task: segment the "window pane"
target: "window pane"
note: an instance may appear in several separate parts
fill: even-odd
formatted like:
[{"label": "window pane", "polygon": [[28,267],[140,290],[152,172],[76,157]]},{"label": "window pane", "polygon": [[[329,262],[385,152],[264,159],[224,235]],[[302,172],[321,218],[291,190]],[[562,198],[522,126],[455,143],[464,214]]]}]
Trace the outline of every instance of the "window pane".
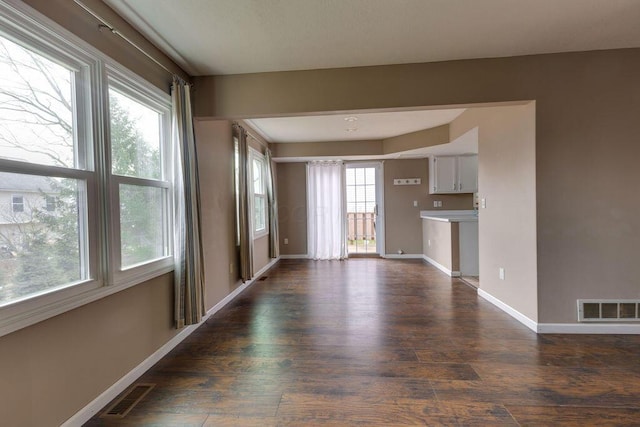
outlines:
[{"label": "window pane", "polygon": [[355,170],[352,168],[347,168],[346,171],[346,185],[355,185]]},{"label": "window pane", "polygon": [[55,63],[0,36],[0,158],[64,167],[75,167],[79,161],[75,158],[73,112],[73,71]]},{"label": "window pane", "polygon": [[375,168],[365,168],[365,180],[367,185],[371,185],[375,184]]},{"label": "window pane", "polygon": [[256,196],[254,201],[255,215],[255,231],[263,231],[266,227],[265,222],[266,214],[265,216],[266,208],[266,201],[264,197]]},{"label": "window pane", "polygon": [[24,212],[24,197],[22,196],[12,196],[12,211],[15,213]]},{"label": "window pane", "polygon": [[45,198],[45,209],[50,212],[51,212],[55,211],[56,207],[56,200],[55,196],[46,195]]},{"label": "window pane", "polygon": [[253,176],[254,194],[264,194],[264,188],[262,178],[262,161],[254,158],[253,163]]},{"label": "window pane", "polygon": [[[46,291],[61,287],[86,278],[87,267],[83,264],[85,257],[82,248],[86,248],[85,244],[80,242],[87,238],[84,228],[85,206],[84,199],[84,183],[78,180],[47,177],[0,172],[0,181],[4,185],[0,192],[0,304],[5,303]],[[47,210],[47,197],[54,197],[56,201],[56,211]],[[21,193],[21,210],[15,210],[16,197],[10,195],[17,192]]]},{"label": "window pane", "polygon": [[161,114],[134,100],[112,89],[109,89],[110,126],[112,159],[112,173],[119,175],[145,178],[162,179],[161,154]]},{"label": "window pane", "polygon": [[120,184],[120,220],[121,242],[121,264],[123,268],[160,258],[167,254],[166,243],[166,233],[164,225],[165,211],[164,194],[166,190],[161,188]]}]

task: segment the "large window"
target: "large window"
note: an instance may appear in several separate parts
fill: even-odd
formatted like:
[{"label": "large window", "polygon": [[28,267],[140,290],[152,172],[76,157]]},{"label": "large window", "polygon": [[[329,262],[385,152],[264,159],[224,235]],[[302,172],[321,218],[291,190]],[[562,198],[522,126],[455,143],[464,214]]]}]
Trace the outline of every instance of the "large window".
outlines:
[{"label": "large window", "polygon": [[111,156],[111,171],[113,183],[115,189],[112,204],[119,212],[114,216],[119,227],[119,243],[116,248],[120,270],[126,270],[136,266],[167,258],[170,253],[169,218],[170,184],[167,160],[169,150],[164,137],[167,133],[169,111],[167,106],[156,100],[142,96],[139,90],[114,76],[110,79],[109,96]]},{"label": "large window", "polygon": [[[92,267],[88,255],[89,241],[87,195],[89,181],[94,175],[88,155],[90,142],[85,133],[91,113],[86,110],[82,90],[78,89],[88,82],[87,67],[65,54],[53,52],[42,46],[19,41],[14,33],[0,33],[0,179],[0,198],[11,196],[11,207],[0,210],[0,245],[6,249],[0,261],[0,306],[87,281]],[[60,209],[55,213],[48,198],[55,196],[60,202]]]},{"label": "large window", "polygon": [[169,178],[170,152],[168,133],[170,97],[137,77],[68,32],[33,23],[26,7],[0,2],[0,335],[109,294],[171,269],[171,220],[172,184]]},{"label": "large window", "polygon": [[254,237],[258,237],[268,233],[267,226],[267,208],[265,156],[252,149],[250,150],[251,168],[251,178],[252,184],[251,189],[252,193],[253,225]]}]

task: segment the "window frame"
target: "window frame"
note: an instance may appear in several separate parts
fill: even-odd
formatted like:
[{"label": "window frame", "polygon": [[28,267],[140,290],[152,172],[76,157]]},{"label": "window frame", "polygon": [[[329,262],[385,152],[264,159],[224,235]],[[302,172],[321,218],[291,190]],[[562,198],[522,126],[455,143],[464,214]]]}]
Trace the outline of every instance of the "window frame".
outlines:
[{"label": "window frame", "polygon": [[[269,234],[269,218],[267,194],[266,181],[266,157],[257,150],[252,147],[249,147],[249,160],[250,166],[247,171],[250,184],[250,195],[251,225],[252,235],[254,240],[258,238],[263,237]],[[258,198],[262,199],[264,204],[264,227],[260,229],[256,229],[256,223],[255,219],[256,215],[256,199]],[[255,179],[254,172],[254,161],[259,161],[261,165],[260,171],[263,191],[262,193],[255,193],[254,183]]]},{"label": "window frame", "polygon": [[[167,256],[159,263],[145,264],[144,268],[132,268],[123,275],[113,267],[117,258],[112,254],[115,243],[112,233],[120,227],[114,227],[113,190],[116,180],[111,178],[108,97],[108,79],[113,75],[119,76],[129,86],[141,89],[153,99],[158,99],[165,107],[170,104],[170,95],[138,76],[71,32],[22,2],[0,2],[0,35],[42,56],[74,71],[72,80],[74,97],[74,139],[77,162],[70,168],[0,158],[0,171],[19,174],[72,179],[78,182],[78,205],[84,207],[79,215],[80,232],[85,236],[80,252],[80,263],[87,268],[81,272],[85,279],[11,301],[0,305],[0,337],[7,334],[97,300],[173,270],[172,255]],[[173,187],[171,183],[166,199],[168,216],[172,214]],[[166,143],[170,145],[169,120],[163,133]],[[167,228],[172,229],[173,216],[167,220]],[[163,166],[168,167],[170,155],[165,157]]]},{"label": "window frame", "polygon": [[44,207],[45,211],[50,212],[55,212],[57,207],[57,197],[48,194],[44,196]]},{"label": "window frame", "polygon": [[[108,159],[106,169],[109,176],[110,223],[113,237],[110,254],[109,283],[113,285],[122,285],[131,282],[139,283],[169,272],[173,270],[173,236],[171,232],[173,221],[173,186],[170,180],[172,152],[170,140],[171,112],[171,100],[169,96],[128,70],[107,64],[106,69],[105,99],[107,120],[105,124],[109,150],[106,154]],[[160,137],[161,157],[160,161],[161,173],[160,179],[144,178],[116,174],[112,172],[111,159],[109,99],[109,91],[112,87],[117,92],[159,113],[161,117],[161,128]],[[120,185],[129,185],[147,188],[159,188],[164,189],[163,212],[165,220],[162,227],[164,236],[164,256],[125,267],[122,266],[122,254],[121,250],[122,242],[120,222]]]},{"label": "window frame", "polygon": [[[11,197],[11,212],[14,214],[19,213],[23,213],[25,212],[24,207],[24,195],[22,194],[12,194]],[[20,198],[21,200],[20,202],[16,202],[16,198]],[[20,206],[20,210],[16,210],[16,206]]]}]

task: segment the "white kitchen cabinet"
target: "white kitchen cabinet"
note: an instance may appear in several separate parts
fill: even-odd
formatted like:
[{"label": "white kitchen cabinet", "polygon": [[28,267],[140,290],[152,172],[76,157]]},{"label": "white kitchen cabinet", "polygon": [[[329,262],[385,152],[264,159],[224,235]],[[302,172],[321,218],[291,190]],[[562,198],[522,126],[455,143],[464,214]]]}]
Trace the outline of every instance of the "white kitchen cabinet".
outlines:
[{"label": "white kitchen cabinet", "polygon": [[477,192],[478,186],[478,166],[477,155],[461,155],[457,156],[435,156],[430,158],[429,165],[429,190],[430,194],[443,194],[472,193]]}]

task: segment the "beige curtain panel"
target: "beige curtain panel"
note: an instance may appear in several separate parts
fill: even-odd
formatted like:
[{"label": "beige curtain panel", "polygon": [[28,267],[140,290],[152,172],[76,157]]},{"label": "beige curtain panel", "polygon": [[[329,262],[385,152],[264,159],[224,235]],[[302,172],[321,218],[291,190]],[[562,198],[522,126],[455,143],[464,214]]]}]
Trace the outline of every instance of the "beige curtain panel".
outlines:
[{"label": "beige curtain panel", "polygon": [[200,212],[200,198],[197,159],[190,95],[190,85],[178,78],[174,78],[172,89],[172,139],[174,150],[174,218],[175,222],[174,231],[175,322],[177,328],[199,323],[205,313],[204,300],[204,271],[202,263],[202,252]]},{"label": "beige curtain panel", "polygon": [[240,265],[240,276],[243,281],[249,281],[254,275],[252,262],[253,256],[253,241],[252,237],[249,204],[249,193],[247,176],[249,156],[247,142],[247,134],[245,129],[238,125],[234,125],[235,135],[238,141],[238,174],[239,184],[237,197],[239,197],[239,243]]},{"label": "beige curtain panel", "polygon": [[271,151],[267,148],[265,155],[267,182],[267,197],[268,201],[269,229],[270,236],[269,243],[269,258],[275,258],[279,257],[279,243],[278,220],[278,213],[277,198],[275,186],[275,178],[272,163]]}]

